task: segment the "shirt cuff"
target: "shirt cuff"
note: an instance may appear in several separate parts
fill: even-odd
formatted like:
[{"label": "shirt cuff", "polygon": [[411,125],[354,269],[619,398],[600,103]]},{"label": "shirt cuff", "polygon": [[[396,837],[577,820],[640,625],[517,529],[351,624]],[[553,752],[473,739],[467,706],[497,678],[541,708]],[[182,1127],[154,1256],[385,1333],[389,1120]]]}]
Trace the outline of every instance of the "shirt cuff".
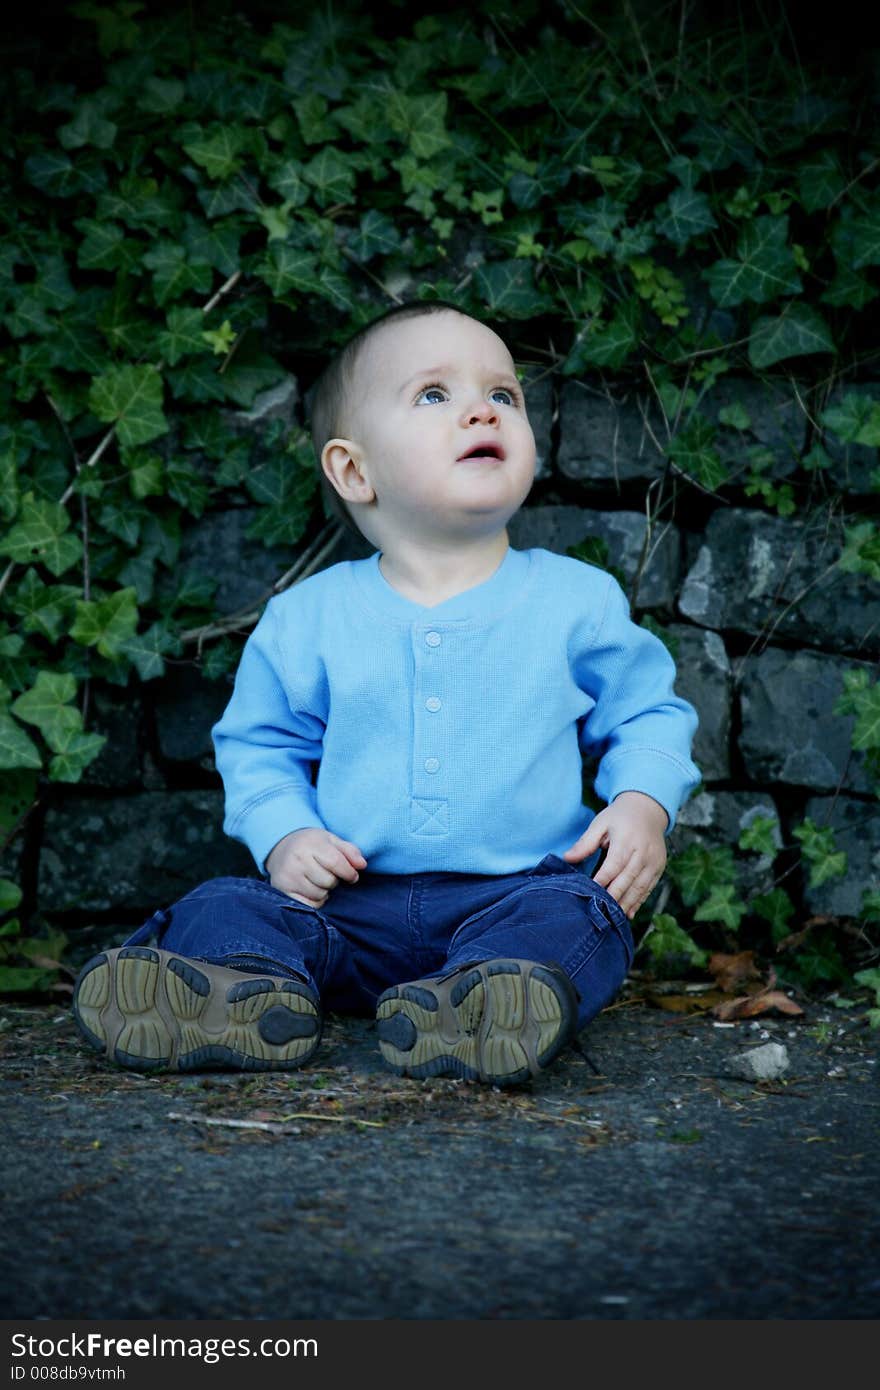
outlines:
[{"label": "shirt cuff", "polygon": [[311,828],[325,829],[323,822],[311,806],[301,798],[290,794],[289,790],[261,800],[247,811],[246,815],[237,817],[233,826],[227,827],[227,833],[236,838],[242,840],[250,851],[261,873],[265,873],[265,859],[277,843],[286,835],[300,829]]},{"label": "shirt cuff", "polygon": [[669,822],[664,833],[668,836],[673,830],[679,809],[690,792],[700,783],[700,772],[693,763],[682,764],[667,755],[658,755],[652,751],[634,755],[630,749],[628,755],[609,767],[603,767],[596,781],[596,792],[609,804],[622,792],[637,791],[652,797],[666,810]]}]

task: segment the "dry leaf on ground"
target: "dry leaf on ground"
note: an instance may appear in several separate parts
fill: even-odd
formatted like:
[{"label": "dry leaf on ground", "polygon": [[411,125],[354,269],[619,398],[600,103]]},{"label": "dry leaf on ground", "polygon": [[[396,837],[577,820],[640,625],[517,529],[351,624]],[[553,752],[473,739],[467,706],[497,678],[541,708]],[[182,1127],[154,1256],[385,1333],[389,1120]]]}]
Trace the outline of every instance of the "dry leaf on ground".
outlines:
[{"label": "dry leaf on ground", "polygon": [[707,966],[709,973],[714,977],[719,988],[726,993],[731,993],[740,989],[750,981],[760,979],[760,973],[754,963],[754,952],[749,950],[733,954],[716,952],[710,956]]}]

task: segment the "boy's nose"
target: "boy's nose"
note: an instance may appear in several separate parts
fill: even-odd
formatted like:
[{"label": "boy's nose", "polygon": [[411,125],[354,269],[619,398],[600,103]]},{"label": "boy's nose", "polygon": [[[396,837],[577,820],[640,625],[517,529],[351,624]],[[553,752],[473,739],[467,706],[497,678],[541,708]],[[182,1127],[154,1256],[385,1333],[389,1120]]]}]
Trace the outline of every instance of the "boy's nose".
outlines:
[{"label": "boy's nose", "polygon": [[465,413],[465,417],[470,424],[479,421],[498,421],[498,408],[488,401],[484,401],[472,405]]}]

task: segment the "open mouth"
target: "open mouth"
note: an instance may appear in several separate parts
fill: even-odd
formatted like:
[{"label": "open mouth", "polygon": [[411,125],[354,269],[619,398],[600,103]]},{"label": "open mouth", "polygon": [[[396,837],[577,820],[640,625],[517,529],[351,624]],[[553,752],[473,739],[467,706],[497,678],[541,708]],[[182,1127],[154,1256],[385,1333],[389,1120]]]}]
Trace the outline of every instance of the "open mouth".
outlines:
[{"label": "open mouth", "polygon": [[505,455],[500,445],[492,442],[483,442],[475,445],[466,453],[459,458],[458,462],[483,459],[492,459],[503,462]]}]

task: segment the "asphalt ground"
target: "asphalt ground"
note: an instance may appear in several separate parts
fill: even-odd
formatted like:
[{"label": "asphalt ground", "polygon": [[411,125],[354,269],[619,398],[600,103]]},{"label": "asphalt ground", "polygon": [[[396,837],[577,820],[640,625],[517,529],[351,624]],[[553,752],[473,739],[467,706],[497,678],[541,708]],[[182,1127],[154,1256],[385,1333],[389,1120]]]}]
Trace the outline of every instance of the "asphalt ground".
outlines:
[{"label": "asphalt ground", "polygon": [[[630,987],[540,1079],[505,1091],[453,1080],[412,1081],[390,1074],[379,1057],[373,1021],[329,1017],[319,1052],[307,1067],[291,1073],[140,1076],[97,1059],[81,1040],[66,1006],[9,1004],[0,1008],[0,1090],[5,1137],[0,1295],[6,1318],[71,1319],[862,1320],[880,1315],[880,1220],[877,1203],[880,1037],[857,1012],[815,1004],[797,1019],[768,1017],[721,1026],[707,1013],[682,1014],[644,1005]],[[749,1081],[737,1075],[735,1057],[770,1040],[785,1045],[789,1068],[775,1080]]]}]

